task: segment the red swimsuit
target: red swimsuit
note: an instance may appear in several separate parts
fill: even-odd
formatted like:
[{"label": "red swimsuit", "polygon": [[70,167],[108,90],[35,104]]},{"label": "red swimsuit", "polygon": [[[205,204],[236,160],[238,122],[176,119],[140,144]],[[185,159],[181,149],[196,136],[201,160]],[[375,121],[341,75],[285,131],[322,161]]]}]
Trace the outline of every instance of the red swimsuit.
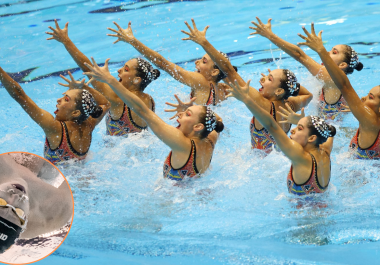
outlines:
[{"label": "red swimsuit", "polygon": [[88,149],[86,152],[82,153],[76,151],[72,146],[69,137],[68,131],[65,122],[61,122],[62,130],[62,134],[61,141],[59,145],[56,149],[52,150],[48,141],[46,137],[44,148],[44,157],[52,163],[56,165],[62,164],[63,163],[69,160],[75,159],[76,160],[82,160],[86,158],[88,151]]},{"label": "red swimsuit", "polygon": [[317,173],[317,164],[315,159],[313,155],[310,153],[310,155],[312,159],[312,170],[309,178],[305,183],[301,184],[296,184],[293,178],[293,169],[292,165],[289,174],[288,172],[287,180],[288,192],[297,195],[307,195],[317,193],[324,193],[327,189],[329,183],[324,187],[321,186],[318,180]]},{"label": "red swimsuit", "polygon": [[355,135],[352,139],[350,143],[350,149],[352,149],[354,157],[358,159],[380,159],[380,130],[377,137],[377,138],[373,144],[369,147],[365,149],[363,149],[359,146],[358,141],[359,133],[359,129],[358,129]]},{"label": "red swimsuit", "polygon": [[173,168],[171,164],[171,162],[172,150],[169,154],[164,163],[163,172],[163,176],[170,179],[180,181],[186,176],[189,177],[193,177],[199,174],[199,172],[196,166],[196,148],[195,144],[193,140],[191,140],[192,147],[190,152],[189,157],[185,165],[177,169]]},{"label": "red swimsuit", "polygon": [[[128,134],[133,133],[138,133],[148,128],[147,127],[142,127],[138,125],[133,121],[130,108],[125,104],[124,105],[124,109],[120,119],[116,120],[113,120],[109,111],[106,117],[106,127],[107,129],[106,133],[107,135],[116,136],[128,136]],[[155,109],[153,98],[152,101],[152,110],[154,113]]]}]

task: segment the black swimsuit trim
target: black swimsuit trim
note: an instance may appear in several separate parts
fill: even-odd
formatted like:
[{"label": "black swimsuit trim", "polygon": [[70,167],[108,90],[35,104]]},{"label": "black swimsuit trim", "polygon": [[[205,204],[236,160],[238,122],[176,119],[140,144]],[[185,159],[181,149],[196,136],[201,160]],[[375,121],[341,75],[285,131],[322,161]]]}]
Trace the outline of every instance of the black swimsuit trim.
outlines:
[{"label": "black swimsuit trim", "polygon": [[357,140],[358,148],[359,148],[364,151],[365,150],[367,150],[373,147],[377,141],[380,136],[380,129],[377,136],[377,137],[373,143],[370,147],[364,149],[360,147],[359,142],[359,134],[360,132],[358,128]]}]

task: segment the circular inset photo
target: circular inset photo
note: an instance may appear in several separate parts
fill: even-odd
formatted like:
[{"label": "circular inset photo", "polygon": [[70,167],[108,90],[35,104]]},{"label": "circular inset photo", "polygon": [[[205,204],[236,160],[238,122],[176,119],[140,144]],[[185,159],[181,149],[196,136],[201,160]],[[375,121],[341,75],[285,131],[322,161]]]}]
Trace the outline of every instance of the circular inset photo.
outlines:
[{"label": "circular inset photo", "polygon": [[8,153],[0,154],[0,262],[10,264],[23,264],[37,261],[46,257],[55,251],[62,243],[66,237],[70,229],[74,214],[74,203],[71,190],[67,181],[57,167],[44,158],[30,153],[20,152],[12,152]]}]

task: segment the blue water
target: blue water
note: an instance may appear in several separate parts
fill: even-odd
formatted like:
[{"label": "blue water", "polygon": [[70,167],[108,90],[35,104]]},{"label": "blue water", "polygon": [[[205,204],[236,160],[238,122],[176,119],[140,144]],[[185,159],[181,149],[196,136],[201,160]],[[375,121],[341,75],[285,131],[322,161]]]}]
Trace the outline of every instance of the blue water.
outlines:
[{"label": "blue water", "polygon": [[[380,256],[379,165],[374,162],[351,160],[347,152],[348,144],[359,124],[350,114],[346,115],[335,140],[332,158],[332,175],[329,192],[318,199],[326,208],[319,208],[309,204],[297,209],[301,202],[288,195],[285,179],[291,164],[281,153],[273,153],[263,159],[250,148],[249,125],[252,114],[240,103],[232,98],[214,109],[223,119],[226,127],[217,144],[210,169],[201,179],[185,182],[179,187],[161,177],[163,162],[170,149],[149,132],[123,139],[105,136],[105,126],[103,122],[96,128],[87,164],[61,169],[70,182],[75,198],[75,215],[71,231],[62,246],[40,264],[310,264],[376,264]],[[257,87],[260,74],[268,68],[288,68],[295,72],[300,82],[316,95],[322,85],[297,63],[261,37],[249,38],[251,22],[258,15],[264,22],[269,16],[273,18],[273,32],[293,43],[301,40],[296,34],[301,32],[301,25],[315,21],[317,30],[324,30],[323,37],[327,49],[341,43],[353,45],[365,67],[362,72],[351,75],[350,80],[360,96],[367,94],[370,88],[378,84],[380,46],[378,30],[380,1],[229,1],[227,5],[221,1],[82,1],[1,1],[0,6],[0,25],[2,36],[0,64],[6,71],[19,74],[14,76],[39,106],[51,112],[55,110],[56,100],[65,89],[58,85],[60,72],[73,68],[76,79],[83,75],[61,44],[55,41],[46,41],[48,26],[55,26],[51,19],[58,18],[61,26],[69,20],[69,36],[81,51],[101,62],[111,57],[111,72],[115,75],[121,64],[139,54],[125,43],[111,44],[115,40],[106,36],[113,20],[125,27],[130,19],[137,38],[166,57],[190,70],[194,69],[194,61],[205,53],[196,43],[182,41],[183,35],[179,30],[187,28],[182,22],[194,18],[199,28],[210,25],[207,37],[216,48],[230,54],[232,63],[239,68],[239,73]],[[44,138],[43,132],[8,95],[4,89],[0,87],[0,97],[3,103],[0,107],[0,152],[13,151],[27,151],[42,155]],[[175,92],[183,99],[188,98],[189,90],[162,71],[162,76],[145,90],[155,98],[157,115],[168,121],[169,115],[163,111],[166,101],[173,101]],[[315,113],[316,103],[314,99],[305,112]],[[320,61],[314,52],[306,50],[315,60]],[[28,74],[24,71],[35,68]]]}]

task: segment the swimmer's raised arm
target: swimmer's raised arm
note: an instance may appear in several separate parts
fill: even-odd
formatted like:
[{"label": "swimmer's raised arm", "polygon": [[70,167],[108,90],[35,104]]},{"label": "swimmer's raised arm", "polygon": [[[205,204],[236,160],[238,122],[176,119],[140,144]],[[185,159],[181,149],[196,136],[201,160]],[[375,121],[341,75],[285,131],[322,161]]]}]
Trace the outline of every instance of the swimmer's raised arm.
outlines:
[{"label": "swimmer's raised arm", "polygon": [[18,83],[14,80],[0,67],[0,80],[2,84],[5,88],[9,94],[24,110],[44,131],[47,137],[61,133],[61,125],[59,121],[55,120],[53,116],[48,112],[38,107],[36,103],[28,96]]},{"label": "swimmer's raised arm", "polygon": [[[60,28],[58,23],[56,19],[55,20],[56,29],[50,26],[49,27],[53,32],[44,32],[52,36],[46,40],[55,40],[63,44],[66,49],[79,67],[83,72],[88,72],[89,70],[85,63],[87,63],[91,65],[91,61],[80,51],[68,36],[68,26],[69,22],[66,23],[63,29]],[[92,85],[109,100],[112,104],[116,105],[123,104],[121,101],[113,91],[107,84],[93,80]]]},{"label": "swimmer's raised arm", "polygon": [[249,95],[249,84],[250,80],[248,80],[246,84],[242,88],[236,80],[235,83],[229,83],[232,89],[228,90],[232,93],[228,96],[232,96],[243,102],[251,112],[268,131],[275,138],[276,142],[285,155],[291,160],[293,164],[300,163],[307,163],[310,158],[304,150],[302,146],[296,142],[290,139],[277,122],[273,119],[272,115],[259,106]]},{"label": "swimmer's raised arm", "polygon": [[191,147],[191,143],[185,135],[179,130],[174,127],[167,124],[158,116],[138,97],[128,90],[109,73],[108,64],[109,59],[107,59],[103,67],[98,66],[93,58],[92,58],[94,66],[87,65],[91,71],[83,74],[89,75],[96,80],[107,83],[124,102],[138,115],[144,120],[155,134],[159,138],[173,150],[181,152],[187,152]]},{"label": "swimmer's raised arm", "polygon": [[376,124],[378,128],[379,119],[374,111],[363,103],[352,86],[347,76],[332,59],[329,55],[323,44],[322,39],[322,31],[320,31],[317,37],[314,29],[314,25],[312,22],[311,29],[311,34],[303,27],[306,37],[300,34],[298,35],[307,42],[299,43],[301,45],[305,45],[316,51],[322,60],[329,74],[334,82],[336,86],[341,92],[343,96],[346,100],[351,111],[356,118],[357,118],[361,125],[367,126],[371,128]]},{"label": "swimmer's raised arm", "polygon": [[131,22],[128,23],[128,28],[124,29],[119,26],[115,21],[114,23],[118,29],[107,28],[117,34],[108,34],[106,35],[119,38],[114,42],[114,44],[120,41],[123,41],[131,45],[148,59],[159,68],[165,71],[178,81],[194,89],[198,89],[200,86],[209,87],[209,82],[198,73],[188,71],[173,63],[164,58],[162,55],[146,46],[136,38],[134,37],[133,32],[131,26]]},{"label": "swimmer's raised arm", "polygon": [[[196,26],[194,19],[192,19],[193,27],[192,29],[189,24],[185,20],[185,24],[186,24],[190,32],[186,32],[182,30],[183,33],[188,35],[189,37],[182,39],[185,40],[191,40],[203,47],[207,54],[211,57],[212,61],[216,64],[221,71],[226,74],[229,80],[237,80],[240,86],[244,86],[246,83],[236,71],[233,66],[228,59],[219,52],[216,48],[212,46],[206,38],[206,32],[209,27],[210,26],[206,26],[203,31],[199,31]],[[249,94],[253,99],[257,100],[257,103],[261,106],[263,100],[267,100],[261,96],[257,90],[253,88],[249,90]]]},{"label": "swimmer's raised arm", "polygon": [[260,19],[257,16],[256,18],[258,22],[257,23],[253,21],[251,23],[255,25],[255,27],[249,27],[256,31],[249,35],[254,35],[258,34],[270,40],[274,44],[296,60],[305,66],[309,71],[312,75],[316,76],[321,73],[323,66],[314,61],[310,56],[306,55],[306,53],[299,47],[282,39],[273,33],[271,29],[271,17],[268,21],[267,24],[263,24]]}]

